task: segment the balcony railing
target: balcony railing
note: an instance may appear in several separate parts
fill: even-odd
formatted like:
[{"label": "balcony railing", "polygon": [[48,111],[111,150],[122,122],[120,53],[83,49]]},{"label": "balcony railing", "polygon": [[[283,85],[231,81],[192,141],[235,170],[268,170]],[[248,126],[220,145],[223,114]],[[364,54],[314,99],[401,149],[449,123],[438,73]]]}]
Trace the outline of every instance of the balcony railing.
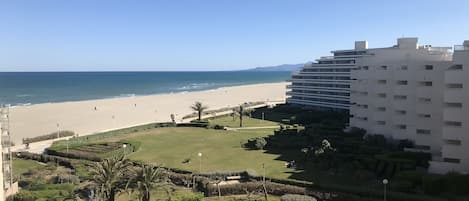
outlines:
[{"label": "balcony railing", "polygon": [[454,47],[454,51],[469,51],[469,46],[459,45],[455,45]]}]

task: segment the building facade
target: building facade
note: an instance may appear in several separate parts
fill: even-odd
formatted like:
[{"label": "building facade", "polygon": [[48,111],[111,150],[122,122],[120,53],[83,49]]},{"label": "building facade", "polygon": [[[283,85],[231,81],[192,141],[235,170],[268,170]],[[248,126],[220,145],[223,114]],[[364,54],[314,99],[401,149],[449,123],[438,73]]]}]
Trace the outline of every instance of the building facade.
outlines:
[{"label": "building facade", "polygon": [[307,63],[300,72],[293,74],[290,81],[292,85],[288,85],[287,96],[291,96],[287,99],[287,103],[300,105],[312,108],[330,110],[348,110],[350,106],[350,72],[356,67],[355,62],[356,59],[366,52],[367,46],[367,41],[359,41],[355,43],[355,48],[350,50],[342,50],[332,51],[333,56],[322,57],[315,63]]},{"label": "building facade", "polygon": [[323,57],[315,63],[306,64],[301,72],[292,75],[291,84],[287,93],[291,97],[287,99],[287,103],[322,109],[348,110],[350,114],[349,126],[366,129],[368,134],[381,135],[394,140],[410,140],[414,142],[414,148],[406,150],[432,153],[433,157],[428,171],[435,173],[445,173],[450,171],[469,172],[469,93],[469,41],[465,41],[463,45],[455,46],[454,51],[449,47],[419,46],[417,38],[400,38],[394,46],[390,47],[369,49],[365,41],[356,42],[354,50],[333,51],[332,57]]},{"label": "building facade", "polygon": [[430,152],[435,155],[441,155],[441,140],[443,120],[443,111],[441,106],[443,102],[444,71],[451,63],[452,55],[449,48],[442,47],[438,48],[417,45],[417,38],[400,38],[396,46],[385,48],[369,49],[366,55],[357,60],[357,69],[352,72],[351,76],[353,80],[351,86],[352,94],[351,99],[352,105],[350,109],[350,127],[366,128],[368,134],[382,135],[388,138],[397,140],[408,139],[414,142],[417,151]]},{"label": "building facade", "polygon": [[455,46],[453,56],[452,64],[444,72],[443,116],[442,139],[442,157],[434,157],[432,163],[431,161],[429,171],[437,173],[444,173],[450,171],[469,172],[469,157],[468,153],[469,149],[469,41],[465,41],[462,46]]}]

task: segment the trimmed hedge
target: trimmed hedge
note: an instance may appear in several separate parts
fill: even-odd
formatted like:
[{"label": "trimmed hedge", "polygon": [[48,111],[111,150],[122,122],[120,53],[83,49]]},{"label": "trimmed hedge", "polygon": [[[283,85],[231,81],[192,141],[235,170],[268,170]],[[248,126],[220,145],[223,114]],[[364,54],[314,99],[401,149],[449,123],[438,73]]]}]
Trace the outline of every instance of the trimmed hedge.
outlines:
[{"label": "trimmed hedge", "polygon": [[27,152],[14,152],[13,155],[18,158],[34,160],[45,163],[52,162],[57,164],[71,169],[75,169],[69,159],[61,157],[49,155],[42,154],[38,154]]},{"label": "trimmed hedge", "polygon": [[[58,138],[57,137],[57,132],[53,132],[55,133],[52,133],[45,135],[38,136],[30,138],[26,138],[22,139],[22,143],[25,144],[42,141],[54,139]],[[74,136],[75,134],[74,132],[70,131],[60,131],[59,133],[59,137],[63,137]]]}]

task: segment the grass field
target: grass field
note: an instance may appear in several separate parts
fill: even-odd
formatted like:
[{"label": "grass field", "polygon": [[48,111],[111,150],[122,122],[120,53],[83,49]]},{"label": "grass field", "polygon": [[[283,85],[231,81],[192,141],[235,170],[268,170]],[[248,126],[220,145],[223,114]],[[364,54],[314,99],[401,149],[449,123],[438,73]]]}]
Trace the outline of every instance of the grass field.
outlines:
[{"label": "grass field", "polygon": [[[162,164],[168,167],[177,168],[194,171],[199,171],[201,161],[202,167],[202,172],[209,172],[254,170],[258,175],[262,174],[262,163],[265,163],[266,171],[266,175],[277,178],[288,178],[291,174],[291,169],[284,167],[286,161],[278,160],[279,155],[266,153],[261,150],[247,150],[241,147],[241,142],[254,137],[262,137],[272,134],[273,129],[263,129],[249,130],[229,131],[199,128],[160,128],[154,130],[155,134],[149,133],[124,140],[136,144],[140,144],[139,150],[129,155],[129,159],[144,161],[157,164]],[[190,163],[182,163],[186,159],[190,159]],[[198,157],[198,153],[202,153],[202,158]]]},{"label": "grass field", "polygon": [[21,175],[24,173],[28,172],[29,170],[36,169],[36,170],[39,169],[45,165],[39,163],[39,162],[32,160],[27,160],[14,158],[13,161],[13,173],[16,177]]},{"label": "grass field", "polygon": [[[212,125],[216,125],[216,124],[229,127],[233,127],[234,128],[239,127],[239,117],[234,118],[230,116],[221,116],[223,117],[212,118],[214,119],[209,119],[209,123]],[[243,119],[243,127],[254,127],[271,126],[275,126],[279,125],[279,123],[271,121],[267,121],[259,119],[251,118],[248,116],[244,116]]]}]

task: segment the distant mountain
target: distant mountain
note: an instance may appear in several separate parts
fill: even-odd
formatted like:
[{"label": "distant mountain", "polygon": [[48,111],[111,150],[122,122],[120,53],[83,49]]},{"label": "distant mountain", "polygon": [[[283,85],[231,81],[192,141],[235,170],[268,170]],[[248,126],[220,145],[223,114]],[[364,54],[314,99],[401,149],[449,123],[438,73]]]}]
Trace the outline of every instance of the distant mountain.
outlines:
[{"label": "distant mountain", "polygon": [[248,71],[293,71],[300,71],[304,64],[285,64],[281,65],[275,66],[257,67],[245,70]]}]

